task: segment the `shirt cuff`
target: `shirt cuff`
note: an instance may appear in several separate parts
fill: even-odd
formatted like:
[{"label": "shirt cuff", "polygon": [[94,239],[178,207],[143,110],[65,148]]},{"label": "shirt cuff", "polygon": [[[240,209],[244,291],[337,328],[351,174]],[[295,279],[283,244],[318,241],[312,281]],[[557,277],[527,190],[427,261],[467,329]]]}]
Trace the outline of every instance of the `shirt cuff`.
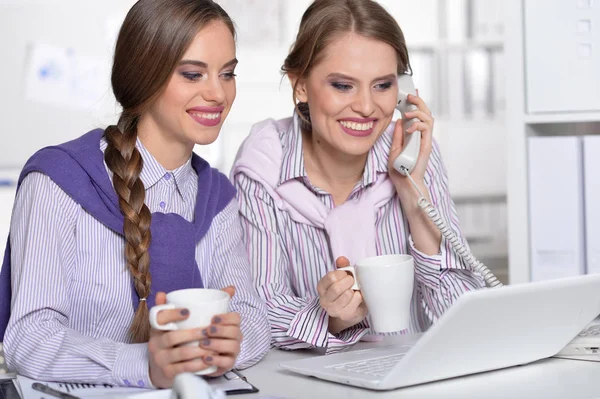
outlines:
[{"label": "shirt cuff", "polygon": [[341,332],[335,335],[331,334],[328,330],[329,317],[327,313],[321,306],[318,297],[310,299],[306,307],[305,307],[298,312],[290,324],[287,334],[291,337],[308,343],[315,347],[326,348],[326,354],[338,352],[347,348],[359,341],[362,336],[366,334],[368,330],[360,323]]},{"label": "shirt cuff", "polygon": [[148,346],[145,342],[138,344],[124,344],[118,356],[113,369],[113,378],[115,385],[121,386],[145,388],[155,388],[151,382],[149,374]]}]

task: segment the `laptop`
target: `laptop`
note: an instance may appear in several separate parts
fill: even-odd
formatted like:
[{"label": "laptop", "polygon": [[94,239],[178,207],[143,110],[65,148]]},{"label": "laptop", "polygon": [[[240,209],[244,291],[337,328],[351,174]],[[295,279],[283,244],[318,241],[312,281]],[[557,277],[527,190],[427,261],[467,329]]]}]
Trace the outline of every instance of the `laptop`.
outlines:
[{"label": "laptop", "polygon": [[301,374],[344,384],[376,390],[388,390],[531,363],[557,354],[587,325],[600,314],[600,274],[582,276],[466,292],[423,334],[406,335],[393,345],[384,346],[286,362],[279,365],[284,369]]}]

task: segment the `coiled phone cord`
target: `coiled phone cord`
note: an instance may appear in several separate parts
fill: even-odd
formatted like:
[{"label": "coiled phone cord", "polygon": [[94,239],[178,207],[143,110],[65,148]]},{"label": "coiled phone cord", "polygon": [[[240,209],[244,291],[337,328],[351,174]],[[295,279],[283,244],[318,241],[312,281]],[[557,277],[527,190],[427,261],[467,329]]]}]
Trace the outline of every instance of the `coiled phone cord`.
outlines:
[{"label": "coiled phone cord", "polygon": [[456,252],[462,259],[468,263],[472,270],[479,272],[483,277],[487,285],[491,288],[504,286],[485,265],[474,257],[460,241],[456,235],[446,224],[436,209],[425,197],[417,185],[408,172],[408,170],[404,167],[404,173],[410,180],[420,197],[417,202],[420,207],[437,227],[441,233],[452,246]]}]

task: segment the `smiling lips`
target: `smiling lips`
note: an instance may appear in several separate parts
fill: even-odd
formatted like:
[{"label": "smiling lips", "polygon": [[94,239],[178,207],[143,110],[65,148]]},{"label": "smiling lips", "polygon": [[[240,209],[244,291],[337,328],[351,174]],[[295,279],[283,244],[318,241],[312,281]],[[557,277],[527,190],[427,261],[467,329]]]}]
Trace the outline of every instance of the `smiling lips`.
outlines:
[{"label": "smiling lips", "polygon": [[195,107],[187,110],[187,113],[198,123],[209,127],[219,125],[221,122],[221,116],[225,107],[222,106],[218,107]]},{"label": "smiling lips", "polygon": [[375,118],[346,118],[338,120],[338,121],[343,131],[352,136],[357,137],[364,137],[368,136],[373,132],[377,119]]}]

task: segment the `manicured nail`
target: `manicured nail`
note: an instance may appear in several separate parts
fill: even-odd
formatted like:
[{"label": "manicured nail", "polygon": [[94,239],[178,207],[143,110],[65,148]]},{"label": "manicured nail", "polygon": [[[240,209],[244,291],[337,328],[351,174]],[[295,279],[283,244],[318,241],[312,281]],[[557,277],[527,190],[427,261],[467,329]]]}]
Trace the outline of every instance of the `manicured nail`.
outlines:
[{"label": "manicured nail", "polygon": [[210,332],[212,333],[216,333],[217,331],[217,327],[213,326],[210,327]]},{"label": "manicured nail", "polygon": [[205,329],[203,329],[201,333],[202,333],[203,336],[207,336],[208,334],[207,330]]},{"label": "manicured nail", "polygon": [[221,323],[222,319],[220,317],[216,316],[215,318],[214,316],[213,322],[214,324],[218,324]]},{"label": "manicured nail", "polygon": [[202,345],[205,346],[209,346],[210,344],[210,340],[208,339],[203,339],[202,341]]},{"label": "manicured nail", "polygon": [[182,309],[180,312],[181,316],[188,316],[189,314],[189,310],[187,309]]},{"label": "manicured nail", "polygon": [[204,358],[205,362],[209,363],[213,361],[213,358],[211,356],[207,356]]}]

